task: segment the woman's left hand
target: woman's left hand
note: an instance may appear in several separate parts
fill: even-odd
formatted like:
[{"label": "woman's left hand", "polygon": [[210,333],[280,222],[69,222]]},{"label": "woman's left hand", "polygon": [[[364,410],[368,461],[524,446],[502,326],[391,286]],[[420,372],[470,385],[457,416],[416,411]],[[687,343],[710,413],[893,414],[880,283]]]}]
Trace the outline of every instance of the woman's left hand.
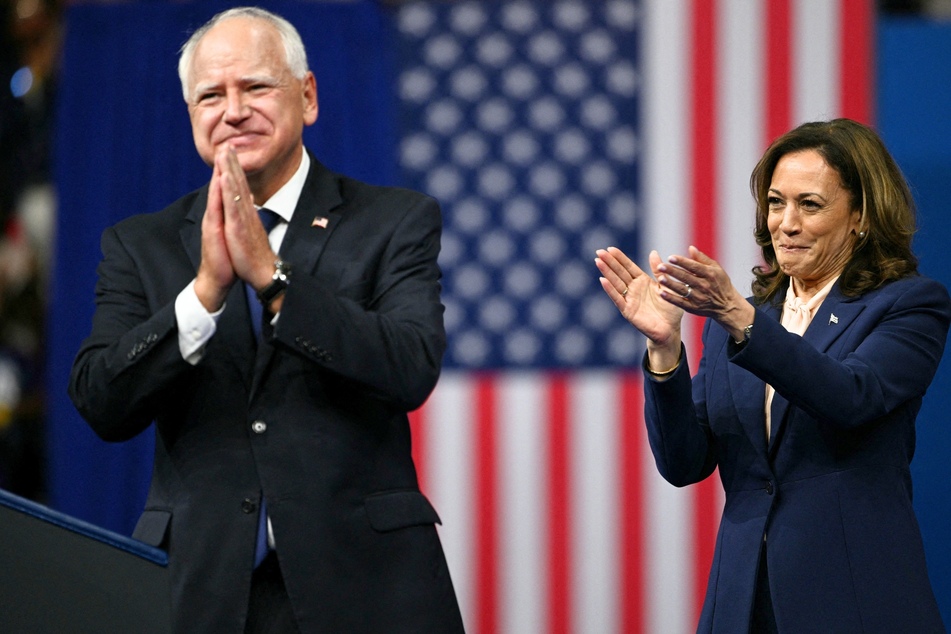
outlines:
[{"label": "woman's left hand", "polygon": [[659,264],[657,281],[663,288],[661,295],[665,300],[692,314],[711,318],[723,325],[735,338],[740,339],[746,326],[752,323],[755,310],[736,288],[723,268],[714,260],[695,247],[690,245],[687,256],[677,255],[670,256],[667,263]]}]

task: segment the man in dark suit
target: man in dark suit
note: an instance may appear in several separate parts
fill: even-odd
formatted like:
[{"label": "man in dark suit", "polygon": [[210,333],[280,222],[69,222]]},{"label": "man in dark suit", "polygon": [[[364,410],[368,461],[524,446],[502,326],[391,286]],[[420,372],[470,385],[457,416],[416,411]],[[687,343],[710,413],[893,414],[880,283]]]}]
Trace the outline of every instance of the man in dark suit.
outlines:
[{"label": "man in dark suit", "polygon": [[441,221],[436,201],[411,191],[371,186],[330,172],[304,149],[301,134],[318,116],[316,85],[297,31],[279,16],[257,9],[240,8],[217,15],[184,45],[179,68],[198,153],[213,169],[210,183],[157,213],[132,217],[104,231],[92,331],[77,355],[68,387],[74,403],[98,435],[113,442],[131,438],[156,421],[156,455],[149,498],[133,536],[169,551],[174,619],[178,631],[461,632],[462,622],[435,526],[439,516],[418,489],[406,413],[423,403],[437,381],[445,344],[437,262]]}]

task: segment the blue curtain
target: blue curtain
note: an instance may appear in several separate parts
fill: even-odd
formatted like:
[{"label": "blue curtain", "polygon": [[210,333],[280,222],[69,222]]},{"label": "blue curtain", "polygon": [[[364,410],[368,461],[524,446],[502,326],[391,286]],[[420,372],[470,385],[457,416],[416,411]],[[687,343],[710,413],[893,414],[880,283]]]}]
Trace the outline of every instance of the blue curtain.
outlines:
[{"label": "blue curtain", "polygon": [[[151,428],[129,443],[110,445],[99,440],[81,420],[65,393],[72,359],[90,327],[94,304],[95,269],[100,258],[99,237],[103,229],[130,215],[159,210],[183,194],[204,184],[211,171],[196,155],[177,73],[177,52],[189,33],[230,3],[205,2],[192,4],[141,3],[115,6],[73,6],[68,9],[58,101],[54,170],[59,200],[56,259],[50,298],[48,387],[49,395],[48,453],[50,505],[63,512],[125,534],[131,533],[147,493],[154,441]],[[392,63],[388,15],[373,2],[331,3],[270,3],[268,8],[288,18],[300,31],[318,82],[319,118],[305,133],[305,143],[330,168],[374,183],[395,183]]]}]

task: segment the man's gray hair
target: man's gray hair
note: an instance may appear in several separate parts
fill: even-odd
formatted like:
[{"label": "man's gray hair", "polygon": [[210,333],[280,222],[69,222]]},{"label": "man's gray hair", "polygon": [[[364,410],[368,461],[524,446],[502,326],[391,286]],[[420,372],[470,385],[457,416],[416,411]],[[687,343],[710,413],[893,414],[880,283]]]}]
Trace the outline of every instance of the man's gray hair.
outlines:
[{"label": "man's gray hair", "polygon": [[274,26],[279,33],[284,47],[288,69],[295,78],[303,79],[309,69],[305,47],[298,32],[294,26],[281,16],[257,7],[236,7],[217,14],[193,33],[181,48],[178,68],[184,99],[189,102],[189,76],[195,50],[202,37],[213,27],[225,20],[235,18],[249,18],[262,20]]}]

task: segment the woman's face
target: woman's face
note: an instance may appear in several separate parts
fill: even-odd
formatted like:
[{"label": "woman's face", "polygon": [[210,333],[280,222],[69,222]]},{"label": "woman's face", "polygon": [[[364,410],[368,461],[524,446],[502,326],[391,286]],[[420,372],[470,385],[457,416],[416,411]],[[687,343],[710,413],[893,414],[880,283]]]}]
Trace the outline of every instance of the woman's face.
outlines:
[{"label": "woman's face", "polygon": [[793,279],[796,291],[817,291],[841,272],[851,257],[859,228],[861,214],[859,210],[850,209],[850,193],[843,187],[838,173],[814,150],[805,150],[785,155],[778,161],[773,173],[768,195],[768,210],[767,223],[778,264],[781,270]]}]

